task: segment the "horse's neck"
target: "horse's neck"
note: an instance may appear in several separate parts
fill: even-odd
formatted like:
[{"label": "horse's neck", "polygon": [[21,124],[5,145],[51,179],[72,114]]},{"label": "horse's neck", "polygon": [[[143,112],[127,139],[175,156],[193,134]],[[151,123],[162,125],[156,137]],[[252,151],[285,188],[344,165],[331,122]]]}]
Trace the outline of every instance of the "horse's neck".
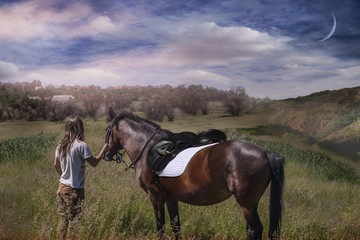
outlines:
[{"label": "horse's neck", "polygon": [[139,155],[145,155],[144,149],[145,150],[144,148],[148,148],[152,146],[154,143],[168,135],[167,133],[160,130],[161,131],[154,129],[151,131],[158,131],[155,135],[154,133],[150,131],[146,133],[142,134],[137,133],[131,129],[126,133],[127,137],[128,135],[126,143],[125,142],[124,147],[131,161],[135,161],[139,157],[144,157]]},{"label": "horse's neck", "polygon": [[127,133],[128,137],[124,145],[124,147],[126,151],[127,154],[132,161],[135,161],[141,152],[142,149],[145,144],[146,140],[146,138],[138,134],[131,133]]}]

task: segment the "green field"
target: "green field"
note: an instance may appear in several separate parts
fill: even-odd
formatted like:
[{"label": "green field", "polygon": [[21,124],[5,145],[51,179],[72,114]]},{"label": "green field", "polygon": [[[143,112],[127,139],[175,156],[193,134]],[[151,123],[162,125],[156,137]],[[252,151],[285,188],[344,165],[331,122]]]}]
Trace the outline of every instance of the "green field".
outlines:
[{"label": "green field", "polygon": [[[268,126],[268,119],[272,113],[266,112],[235,117],[226,117],[219,109],[206,116],[179,115],[174,122],[162,122],[162,127],[176,132],[188,130],[198,132],[212,127],[225,130],[229,138],[249,140],[286,156],[284,205],[285,207],[282,228],[282,239],[360,239],[360,212],[358,208],[360,200],[360,178],[359,163],[329,153],[308,142],[304,139]],[[0,160],[0,239],[55,239],[58,216],[56,209],[55,194],[58,184],[58,177],[53,166],[54,151],[56,143],[62,137],[62,125],[57,123],[41,122],[1,122]],[[154,214],[147,196],[136,183],[134,170],[124,171],[124,166],[113,162],[103,162],[96,168],[87,165],[86,184],[86,204],[81,231],[81,239],[156,239]],[[197,207],[180,203],[180,214],[183,239],[245,239],[245,222],[234,199],[230,199],[222,203],[206,207]],[[85,119],[85,138],[94,153],[98,152],[104,141],[106,123],[102,118],[96,121]],[[264,235],[267,235],[269,221],[268,212],[268,191],[260,202],[259,213],[264,226]],[[170,239],[172,235],[167,218],[167,235]]]}]

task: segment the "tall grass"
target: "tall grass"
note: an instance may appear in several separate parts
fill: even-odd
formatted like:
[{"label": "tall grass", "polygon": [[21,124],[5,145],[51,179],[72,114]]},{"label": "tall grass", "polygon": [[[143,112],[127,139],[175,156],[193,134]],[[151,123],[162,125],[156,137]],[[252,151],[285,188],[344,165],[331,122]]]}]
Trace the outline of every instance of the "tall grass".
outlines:
[{"label": "tall grass", "polygon": [[[339,163],[326,155],[302,150],[292,145],[262,139],[261,137],[250,136],[234,133],[230,137],[234,139],[245,139],[286,156],[286,175],[284,199],[285,208],[282,232],[282,239],[360,239],[360,213],[358,206],[360,195],[359,176],[352,168],[343,163]],[[41,134],[25,138],[15,139],[10,143],[0,142],[1,151],[10,155],[0,162],[0,239],[54,239],[59,216],[56,210],[55,195],[59,179],[53,167],[53,159],[56,142],[61,138],[62,133],[57,135]],[[102,162],[95,168],[86,166],[85,208],[80,231],[81,239],[156,239],[154,214],[148,197],[138,185],[133,170],[124,171],[124,166],[113,162]],[[180,218],[182,225],[182,234],[185,239],[245,239],[245,223],[235,199],[231,198],[223,203],[205,207],[198,207],[180,203]],[[95,155],[100,149],[104,140],[104,121],[95,121],[85,120],[86,140]],[[268,205],[268,190],[260,201],[259,214],[264,226],[264,236],[269,226]],[[169,221],[167,216],[166,235],[172,237]],[[173,123],[166,123],[177,129],[180,127]],[[18,150],[23,144],[27,151]],[[40,150],[36,150],[38,145],[42,146]]]},{"label": "tall grass", "polygon": [[48,152],[49,148],[53,146],[56,135],[53,133],[41,133],[36,135],[28,137],[20,137],[13,139],[11,139],[0,142],[0,163],[4,161],[35,160],[46,154]]},{"label": "tall grass", "polygon": [[[1,214],[0,227],[0,239],[20,239],[29,236],[33,236],[39,233],[34,226],[35,222],[33,220],[36,210],[39,206],[38,204],[43,198],[43,194],[48,191],[48,187],[44,187],[50,183],[47,180],[49,173],[47,164],[44,166],[44,158],[48,155],[50,147],[54,146],[56,135],[52,133],[42,133],[28,137],[21,137],[0,142],[0,154],[1,158],[0,165],[0,210]],[[34,196],[40,192],[41,197],[35,199]],[[46,167],[46,174],[43,174]],[[39,178],[40,175],[44,177]]]}]

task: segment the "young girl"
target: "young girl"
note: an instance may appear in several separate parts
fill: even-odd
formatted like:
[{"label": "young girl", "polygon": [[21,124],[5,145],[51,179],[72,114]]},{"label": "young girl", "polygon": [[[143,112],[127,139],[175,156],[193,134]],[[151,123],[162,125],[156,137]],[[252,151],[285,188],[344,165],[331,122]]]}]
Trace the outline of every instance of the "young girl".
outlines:
[{"label": "young girl", "polygon": [[61,219],[58,226],[57,237],[59,239],[77,238],[76,236],[77,224],[80,218],[80,214],[82,210],[84,199],[85,166],[85,161],[95,168],[108,150],[108,144],[105,144],[99,154],[95,157],[93,156],[91,151],[88,146],[84,141],[84,128],[82,119],[78,117],[74,118],[67,118],[65,121],[65,133],[63,138],[58,144],[56,148],[55,155],[54,165],[57,172],[60,176],[60,181],[57,194],[58,209],[61,215]]}]

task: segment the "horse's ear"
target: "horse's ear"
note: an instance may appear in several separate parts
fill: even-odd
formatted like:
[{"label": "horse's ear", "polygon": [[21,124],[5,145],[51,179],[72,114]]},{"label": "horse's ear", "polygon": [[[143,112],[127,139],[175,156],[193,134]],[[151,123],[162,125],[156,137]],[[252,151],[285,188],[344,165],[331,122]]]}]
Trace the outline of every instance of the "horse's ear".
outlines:
[{"label": "horse's ear", "polygon": [[110,106],[109,109],[108,116],[110,120],[110,121],[114,119],[115,115],[114,109]]}]

